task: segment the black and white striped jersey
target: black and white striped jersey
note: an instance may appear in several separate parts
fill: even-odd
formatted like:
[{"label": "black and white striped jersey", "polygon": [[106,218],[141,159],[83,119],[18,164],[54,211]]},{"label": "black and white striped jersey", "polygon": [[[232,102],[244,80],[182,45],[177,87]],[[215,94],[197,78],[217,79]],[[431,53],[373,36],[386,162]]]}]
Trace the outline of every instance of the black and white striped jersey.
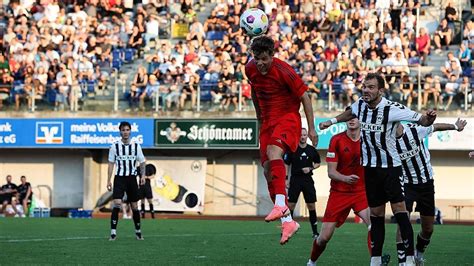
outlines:
[{"label": "black and white striped jersey", "polygon": [[130,144],[125,144],[120,140],[113,142],[109,150],[108,162],[115,163],[115,176],[135,176],[137,173],[137,161],[141,163],[145,162],[145,158],[140,144],[135,141],[130,141]]},{"label": "black and white striped jersey", "polygon": [[424,143],[424,138],[431,134],[434,130],[433,126],[425,127],[409,124],[404,126],[403,135],[397,139],[397,150],[402,161],[402,166],[404,178],[404,183],[417,184],[425,183],[433,179],[433,170],[430,161],[430,155],[429,151]]},{"label": "black and white striped jersey", "polygon": [[362,160],[361,162],[363,166],[387,168],[401,166],[401,160],[396,148],[396,129],[400,121],[417,121],[421,118],[421,114],[411,110],[405,106],[399,103],[390,101],[383,97],[377,107],[372,109],[361,99],[352,104],[352,113],[359,119],[361,126],[361,144]]}]

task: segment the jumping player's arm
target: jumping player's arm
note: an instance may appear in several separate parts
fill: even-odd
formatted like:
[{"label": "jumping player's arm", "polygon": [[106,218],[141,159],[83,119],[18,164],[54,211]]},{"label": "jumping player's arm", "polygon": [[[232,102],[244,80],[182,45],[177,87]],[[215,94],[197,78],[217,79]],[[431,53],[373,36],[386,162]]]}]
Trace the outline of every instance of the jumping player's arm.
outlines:
[{"label": "jumping player's arm", "polygon": [[459,132],[463,131],[467,123],[467,121],[465,120],[461,120],[459,117],[456,122],[454,124],[442,123],[437,123],[433,124],[433,130],[434,132],[438,131],[455,130]]},{"label": "jumping player's arm", "polygon": [[416,123],[422,126],[428,127],[432,125],[436,118],[438,114],[433,110],[429,110],[423,115],[414,111],[399,103],[395,102],[390,102],[389,105],[391,106],[390,117],[389,119],[392,121],[411,121]]},{"label": "jumping player's arm", "polygon": [[116,145],[112,144],[109,150],[108,161],[107,183],[107,189],[108,191],[112,191],[112,186],[111,179],[112,177],[115,164],[115,154],[116,156],[115,146]]},{"label": "jumping player's arm", "polygon": [[316,133],[314,125],[314,119],[312,105],[311,100],[306,91],[300,98],[303,105],[303,107],[308,123],[308,136],[310,139],[314,147],[317,147],[318,141],[318,136]]},{"label": "jumping player's arm", "polygon": [[329,120],[323,122],[319,124],[319,128],[320,130],[324,130],[328,128],[332,125],[341,122],[346,122],[350,120],[355,117],[354,116],[353,113],[351,109],[347,109],[347,110],[333,118]]}]

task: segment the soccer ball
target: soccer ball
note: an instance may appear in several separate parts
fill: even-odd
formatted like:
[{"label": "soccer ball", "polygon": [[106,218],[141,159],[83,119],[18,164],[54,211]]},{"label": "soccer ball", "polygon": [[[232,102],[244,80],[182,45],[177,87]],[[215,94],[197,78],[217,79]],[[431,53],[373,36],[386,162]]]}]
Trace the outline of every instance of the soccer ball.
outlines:
[{"label": "soccer ball", "polygon": [[261,10],[257,8],[247,9],[241,16],[240,19],[240,26],[246,33],[248,35],[252,37],[264,34],[268,28],[268,18],[266,14]]}]

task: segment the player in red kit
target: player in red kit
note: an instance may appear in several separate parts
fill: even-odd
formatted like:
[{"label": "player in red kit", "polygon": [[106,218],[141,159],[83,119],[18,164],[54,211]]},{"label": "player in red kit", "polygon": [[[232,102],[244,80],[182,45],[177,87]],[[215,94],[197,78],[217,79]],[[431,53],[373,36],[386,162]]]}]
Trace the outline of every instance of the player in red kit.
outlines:
[{"label": "player in red kit", "polygon": [[[324,250],[328,242],[331,238],[336,228],[341,226],[345,221],[351,209],[363,220],[370,230],[370,214],[366,197],[364,177],[364,168],[360,164],[360,124],[357,118],[353,118],[347,122],[347,130],[332,137],[326,158],[328,166],[328,174],[331,179],[331,187],[320,234],[313,242],[311,257],[307,264],[309,266],[316,265],[317,260]],[[368,244],[370,252],[370,234],[368,234]]]},{"label": "player in red kit", "polygon": [[280,219],[282,223],[282,233],[280,244],[284,245],[299,228],[299,224],[292,219],[286,200],[287,199],[285,182],[286,171],[283,159],[284,152],[295,152],[298,146],[301,132],[301,120],[299,109],[302,102],[308,125],[308,135],[314,145],[317,146],[317,137],[314,125],[313,111],[310,99],[306,92],[307,87],[291,66],[280,60],[273,57],[275,44],[271,38],[266,36],[260,36],[253,39],[250,49],[254,58],[247,64],[245,70],[252,87],[252,98],[260,125],[260,151],[261,161],[267,181],[270,196],[275,205],[270,213],[264,219],[268,222]]}]

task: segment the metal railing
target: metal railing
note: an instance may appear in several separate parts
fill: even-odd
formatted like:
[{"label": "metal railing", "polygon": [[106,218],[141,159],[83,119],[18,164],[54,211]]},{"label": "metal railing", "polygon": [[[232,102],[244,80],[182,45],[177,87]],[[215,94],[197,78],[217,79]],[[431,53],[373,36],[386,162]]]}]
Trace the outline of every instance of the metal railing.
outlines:
[{"label": "metal railing", "polygon": [[[50,110],[76,112],[83,110],[99,110],[107,111],[107,107],[110,106],[109,111],[117,112],[132,111],[130,103],[125,96],[129,93],[130,84],[120,78],[119,73],[115,70],[111,76],[110,84],[102,89],[109,92],[110,96],[97,97],[100,93],[96,85],[84,83],[77,83],[69,86],[69,93],[58,98],[57,86],[46,85],[45,94],[37,94],[37,86],[32,86],[29,93],[22,92],[22,85],[10,85],[10,93],[5,100],[5,105],[15,107],[15,94],[22,94],[20,100],[23,107],[25,100],[29,103],[27,110],[31,112],[46,111]],[[191,100],[186,99],[185,106],[180,106],[180,99],[183,91],[179,89],[179,95],[175,94],[174,98],[170,100],[170,93],[162,93],[169,84],[159,85],[157,92],[146,98],[140,111],[151,112],[185,111],[206,112],[212,112],[223,111],[218,108],[222,105],[222,101],[212,96],[211,92],[216,83],[197,84],[195,106],[191,105]],[[337,96],[345,93],[345,84],[341,81],[329,84],[321,84],[321,92],[316,95],[312,108],[316,111],[333,111],[343,108]],[[417,92],[417,97],[413,99],[412,108],[419,110],[423,109],[422,100],[424,89],[421,73],[419,70],[415,75],[407,75],[412,79],[405,82],[399,80],[391,86],[396,90],[392,93],[388,92],[387,96],[396,98],[401,92],[398,88],[404,85],[413,85],[413,91]],[[231,103],[228,111],[254,111],[253,102],[244,97],[240,84],[237,84],[237,90],[234,95],[237,99],[237,106]],[[467,111],[474,108],[471,101],[473,80],[465,89],[457,91],[458,95],[463,94],[463,99],[457,99],[457,108],[453,106],[452,110],[460,110]],[[352,92],[360,97],[360,82],[355,82]],[[446,80],[441,78],[440,83],[442,89],[441,94]],[[171,101],[171,107],[167,108],[167,101]],[[177,85],[182,89],[183,84]],[[401,100],[402,105],[407,101]],[[418,79],[415,83],[413,79]],[[459,105],[464,105],[462,109]],[[432,100],[427,103],[432,103]]]}]

